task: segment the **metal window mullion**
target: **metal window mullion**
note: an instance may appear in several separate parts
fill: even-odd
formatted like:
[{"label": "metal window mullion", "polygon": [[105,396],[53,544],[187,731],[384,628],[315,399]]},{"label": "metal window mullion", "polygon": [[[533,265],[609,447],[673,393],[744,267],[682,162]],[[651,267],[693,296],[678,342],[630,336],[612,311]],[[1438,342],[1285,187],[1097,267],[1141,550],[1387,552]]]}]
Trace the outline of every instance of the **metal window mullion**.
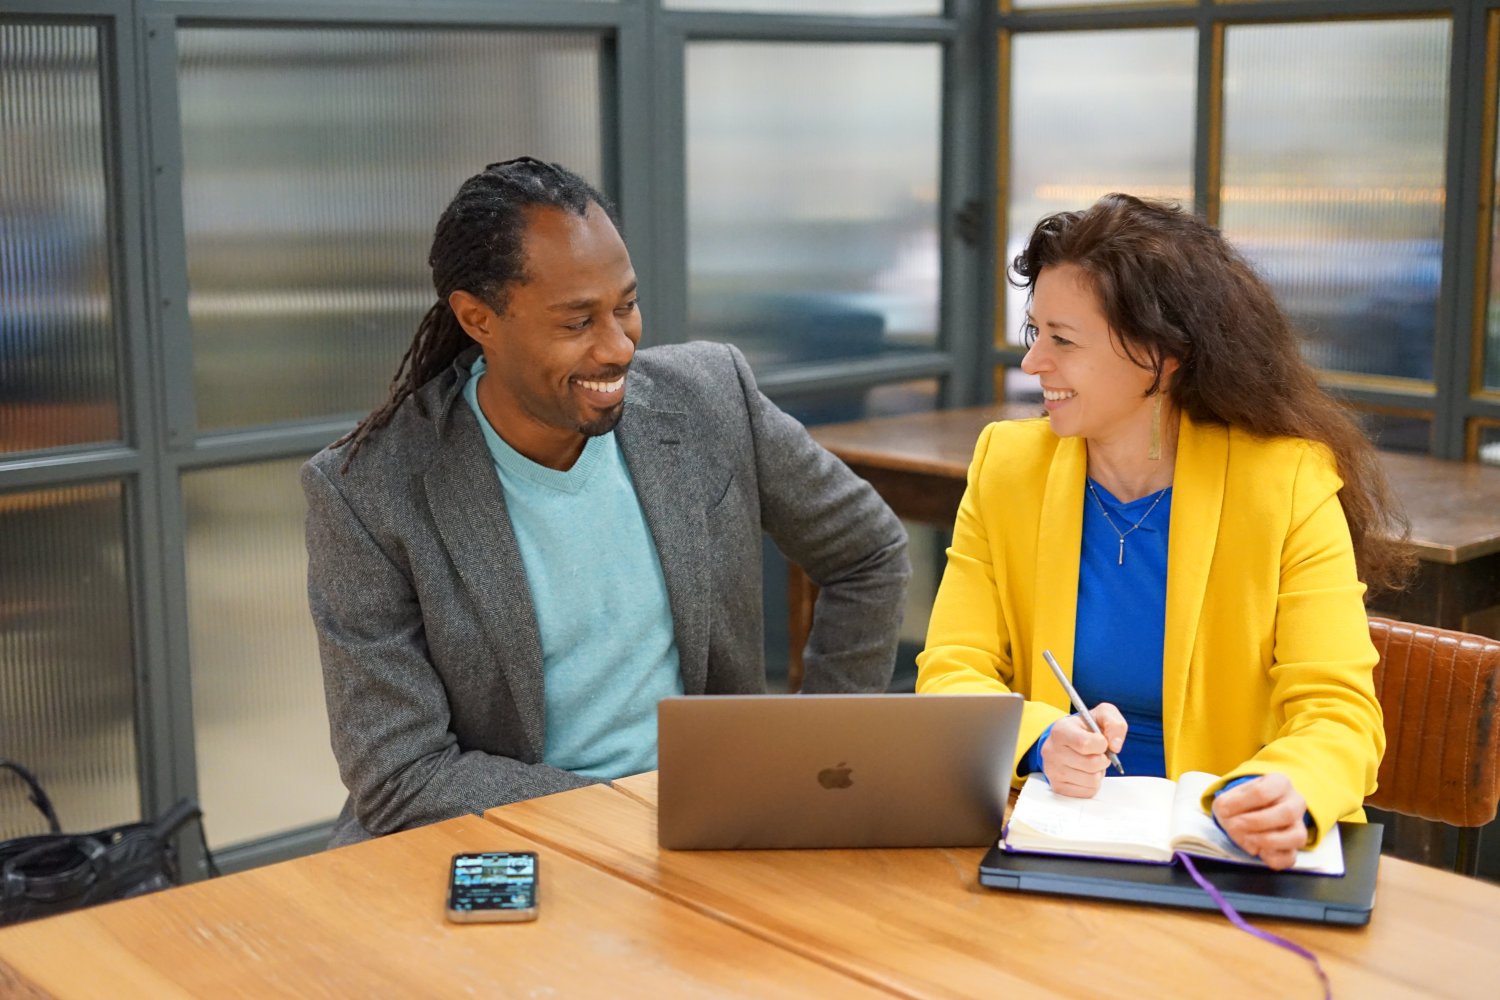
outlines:
[{"label": "metal window mullion", "polygon": [[1219,215],[1223,149],[1223,114],[1224,28],[1214,20],[1211,12],[1204,12],[1198,21],[1193,178],[1193,211],[1217,226]]},{"label": "metal window mullion", "polygon": [[1435,328],[1433,367],[1435,383],[1433,447],[1436,456],[1461,460],[1466,452],[1465,406],[1470,392],[1474,338],[1482,333],[1473,329],[1476,298],[1486,293],[1474,270],[1474,249],[1485,236],[1489,220],[1479,220],[1481,174],[1486,157],[1483,147],[1487,26],[1485,13],[1469,5],[1455,11],[1450,26],[1450,72],[1443,229],[1442,268]]},{"label": "metal window mullion", "polygon": [[614,37],[601,103],[607,140],[606,172],[620,216],[624,235],[641,289],[648,342],[657,342],[657,302],[665,270],[656,233],[663,191],[654,164],[661,154],[656,133],[656,98],[653,85],[653,53],[654,3],[636,8],[636,16],[623,22]]},{"label": "metal window mullion", "polygon": [[1072,31],[1119,30],[1166,27],[1179,27],[1193,23],[1203,16],[1211,16],[1213,8],[1201,15],[1191,5],[1178,4],[1158,7],[1122,7],[1107,9],[1043,9],[999,16],[998,25],[1001,30],[1016,34],[1031,33],[1051,33]]},{"label": "metal window mullion", "polygon": [[923,350],[910,353],[891,354],[853,361],[841,360],[778,366],[757,373],[756,380],[759,388],[768,395],[806,395],[814,392],[874,387],[878,385],[931,377],[950,378],[954,373],[952,356],[943,352]]},{"label": "metal window mullion", "polygon": [[735,41],[792,42],[840,41],[863,42],[942,41],[952,37],[958,29],[955,20],[945,16],[921,17],[875,17],[676,10],[661,10],[659,22],[669,31],[681,32],[691,38],[710,38]]},{"label": "metal window mullion", "polygon": [[[151,437],[142,444],[150,455],[151,475],[142,477],[143,522],[152,532],[149,612],[151,619],[150,703],[153,721],[149,737],[158,783],[152,806],[160,811],[182,796],[198,796],[185,563],[185,523],[175,453],[192,448],[194,433],[192,342],[187,311],[187,273],[181,190],[182,156],[174,18],[154,14],[135,21],[138,68],[132,77],[140,89],[134,103],[139,116],[134,135],[138,190],[142,191],[140,253],[147,265],[142,279],[143,307],[153,358],[143,381],[152,388],[152,414],[142,416]],[[183,843],[184,871],[197,871],[200,852],[190,839]]]},{"label": "metal window mullion", "polygon": [[983,304],[986,238],[982,232],[972,244],[959,236],[955,218],[961,210],[972,204],[982,219],[988,216],[981,166],[989,140],[989,129],[974,127],[983,120],[986,92],[991,89],[984,70],[979,0],[968,0],[948,6],[958,19],[959,35],[943,46],[940,87],[939,208],[940,274],[937,348],[948,355],[960,377],[944,379],[944,401],[949,405],[979,402],[983,368],[977,332],[988,329],[989,315]]},{"label": "metal window mullion", "polygon": [[198,469],[231,465],[263,463],[297,457],[309,457],[354,428],[364,413],[352,418],[245,429],[200,436],[192,449],[175,450],[167,453],[175,475]]},{"label": "metal window mullion", "polygon": [[159,456],[153,368],[154,347],[144,301],[145,270],[141,252],[146,242],[139,137],[143,127],[140,99],[137,22],[127,9],[101,27],[101,107],[103,111],[111,277],[123,433],[136,457],[134,474],[124,477],[124,539],[130,611],[137,774],[143,816],[159,815],[178,793],[166,699],[171,681],[159,670],[166,658],[160,599],[163,568],[159,545]]},{"label": "metal window mullion", "polygon": [[989,384],[988,392],[982,396],[986,401],[1003,400],[1003,367],[1019,361],[1019,354],[1012,358],[1002,326],[1006,313],[1004,300],[1009,291],[1006,281],[1005,249],[1008,245],[1010,178],[1014,154],[1010,132],[1012,99],[1011,76],[1013,65],[1012,34],[1002,28],[994,30],[993,87],[995,106],[993,129],[994,168],[990,175],[993,181],[993,240],[989,283],[991,292],[987,305],[990,311],[990,322],[985,328],[985,349],[990,362],[985,366]]},{"label": "metal window mullion", "polygon": [[1049,8],[1011,12],[1000,15],[1001,27],[1019,32],[1028,31],[1087,30],[1180,24],[1207,17],[1221,22],[1246,23],[1309,20],[1325,21],[1388,16],[1446,14],[1466,4],[1468,0],[1256,0],[1252,2],[1222,2],[1218,0],[1200,0],[1196,3],[1166,3],[1108,8]]},{"label": "metal window mullion", "polygon": [[655,154],[651,168],[653,189],[660,194],[654,205],[655,285],[647,304],[655,331],[653,343],[680,343],[693,338],[689,327],[688,258],[688,194],[686,98],[686,61],[687,35],[662,14],[655,21],[650,43],[654,51],[651,80]]},{"label": "metal window mullion", "polygon": [[[974,290],[975,298],[972,333],[956,332],[953,346],[956,365],[963,350],[967,350],[967,362],[973,370],[972,377],[950,379],[946,384],[945,403],[950,406],[993,402],[995,395],[995,336],[998,294],[996,263],[1001,260],[1004,235],[1003,217],[1006,195],[1002,189],[1001,126],[1009,119],[1000,112],[1006,106],[1000,85],[1000,38],[997,19],[998,4],[980,0],[972,29],[976,73],[980,81],[975,132],[980,139],[975,155],[978,184],[976,196],[981,207],[981,237]],[[958,342],[968,345],[961,349]]]},{"label": "metal window mullion", "polygon": [[128,478],[140,474],[142,461],[139,450],[120,444],[98,447],[27,453],[0,463],[0,493],[36,490],[110,479]]},{"label": "metal window mullion", "polygon": [[1368,386],[1341,381],[1336,378],[1319,379],[1325,391],[1339,399],[1348,401],[1356,407],[1369,406],[1431,414],[1432,398],[1429,394],[1404,392],[1396,388],[1385,388],[1378,386]]},{"label": "metal window mullion", "polygon": [[1472,419],[1500,420],[1500,399],[1493,396],[1471,398],[1468,408],[1468,416]]},{"label": "metal window mullion", "polygon": [[[214,853],[215,863],[222,874],[231,874],[320,852],[326,848],[333,832],[333,821],[278,832],[246,842],[237,843],[221,848]],[[211,825],[212,818],[206,818]]]},{"label": "metal window mullion", "polygon": [[183,147],[175,18],[155,14],[142,20],[144,143],[148,157],[141,170],[149,182],[149,259],[152,264],[148,287],[150,291],[147,313],[158,335],[163,445],[169,449],[191,448],[196,430],[192,331],[187,307],[189,290],[183,199]]},{"label": "metal window mullion", "polygon": [[225,26],[293,26],[320,27],[358,25],[450,28],[471,25],[496,28],[534,28],[550,30],[573,28],[612,28],[631,13],[629,4],[554,0],[444,2],[440,0],[404,4],[277,0],[140,0],[140,16],[145,19],[163,17],[178,21]]},{"label": "metal window mullion", "polygon": [[75,23],[92,18],[124,18],[130,15],[132,8],[131,0],[0,0],[0,16],[9,21],[45,20],[54,21],[59,18]]}]

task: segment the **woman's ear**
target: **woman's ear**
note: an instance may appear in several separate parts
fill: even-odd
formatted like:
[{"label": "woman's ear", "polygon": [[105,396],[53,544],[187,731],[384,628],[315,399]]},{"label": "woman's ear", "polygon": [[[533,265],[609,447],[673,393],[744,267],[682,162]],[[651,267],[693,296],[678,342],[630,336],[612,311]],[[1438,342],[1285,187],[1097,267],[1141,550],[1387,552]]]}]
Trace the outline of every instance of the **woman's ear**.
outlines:
[{"label": "woman's ear", "polygon": [[1160,368],[1159,379],[1161,391],[1165,392],[1168,388],[1180,367],[1180,361],[1175,357],[1165,354],[1160,361]]},{"label": "woman's ear", "polygon": [[498,331],[498,318],[492,308],[478,297],[464,290],[455,290],[448,296],[448,303],[460,325],[471,339],[482,345],[487,345]]}]

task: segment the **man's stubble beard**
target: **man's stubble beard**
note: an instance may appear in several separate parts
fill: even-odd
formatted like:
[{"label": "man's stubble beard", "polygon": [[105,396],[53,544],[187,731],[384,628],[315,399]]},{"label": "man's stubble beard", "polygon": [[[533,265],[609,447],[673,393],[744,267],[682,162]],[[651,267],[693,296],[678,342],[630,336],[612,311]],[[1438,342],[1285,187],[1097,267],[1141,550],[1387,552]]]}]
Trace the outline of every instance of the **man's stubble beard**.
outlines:
[{"label": "man's stubble beard", "polygon": [[578,426],[578,431],[586,437],[595,437],[607,434],[614,430],[621,418],[623,411],[623,401],[592,420],[583,423]]}]

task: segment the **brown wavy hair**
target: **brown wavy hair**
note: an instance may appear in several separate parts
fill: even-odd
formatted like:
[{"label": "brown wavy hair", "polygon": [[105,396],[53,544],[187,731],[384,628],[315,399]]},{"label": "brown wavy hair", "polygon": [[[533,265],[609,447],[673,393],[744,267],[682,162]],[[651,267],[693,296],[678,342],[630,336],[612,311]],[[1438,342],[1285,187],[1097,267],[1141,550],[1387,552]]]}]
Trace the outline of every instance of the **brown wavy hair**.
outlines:
[{"label": "brown wavy hair", "polygon": [[1345,409],[1319,386],[1315,372],[1302,356],[1298,335],[1267,284],[1215,227],[1176,206],[1114,192],[1084,211],[1055,213],[1040,220],[1010,267],[1012,285],[1031,291],[1044,268],[1070,263],[1082,269],[1127,357],[1157,377],[1145,394],[1160,392],[1165,358],[1174,358],[1180,367],[1166,389],[1173,404],[1198,422],[1233,426],[1262,437],[1296,437],[1322,443],[1331,451],[1344,484],[1338,494],[1349,525],[1360,578],[1374,591],[1400,589],[1410,577],[1416,557],[1406,541],[1410,526],[1390,490],[1375,449]]}]

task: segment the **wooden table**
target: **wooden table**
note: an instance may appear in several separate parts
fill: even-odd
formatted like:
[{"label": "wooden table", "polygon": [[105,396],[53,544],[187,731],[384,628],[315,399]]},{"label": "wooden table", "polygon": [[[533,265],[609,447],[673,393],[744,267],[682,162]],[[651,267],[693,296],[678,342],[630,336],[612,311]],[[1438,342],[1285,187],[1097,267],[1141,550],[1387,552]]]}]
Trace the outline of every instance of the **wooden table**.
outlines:
[{"label": "wooden table", "polygon": [[[1404,594],[1374,596],[1371,605],[1392,618],[1446,628],[1475,631],[1468,623],[1470,616],[1500,604],[1500,468],[1413,455],[1381,452],[1387,477],[1411,520],[1411,542],[1420,559],[1417,577]],[[923,413],[812,427],[812,436],[870,482],[901,518],[951,529],[964,488],[967,471],[980,432],[990,421],[1038,416],[1038,406],[1012,404]],[[815,592],[800,570],[793,566],[789,591],[791,675],[800,680],[802,651],[809,630]]]},{"label": "wooden table", "polygon": [[[655,830],[656,775],[649,774],[492,810],[486,818],[563,856],[573,857],[846,977],[906,997],[1039,996],[1318,996],[1319,986],[1308,962],[1236,930],[1218,914],[995,892],[976,884],[981,849],[683,852],[658,849]],[[1336,928],[1266,920],[1256,922],[1317,952],[1338,997],[1493,997],[1500,972],[1500,887],[1386,857],[1382,862],[1375,914],[1366,928]]]},{"label": "wooden table", "polygon": [[[656,847],[656,775],[649,774],[512,805],[369,842],[132,900],[0,930],[0,997],[328,997],[761,997],[1186,996],[1318,996],[1318,983],[1303,960],[1239,932],[1217,914],[993,892],[976,884],[980,849],[676,852]],[[1375,915],[1367,928],[1334,928],[1270,921],[1261,924],[1318,952],[1338,996],[1493,996],[1500,970],[1500,887],[1387,858],[1382,862]],[[483,849],[531,849],[540,853],[540,919],[524,925],[451,925],[443,917],[443,889],[451,854]]]},{"label": "wooden table", "polygon": [[[475,817],[465,817],[374,841],[76,913],[0,929],[0,997],[112,998],[243,997],[349,998],[358,997],[862,997],[882,995],[858,981],[604,871],[595,865]],[[458,851],[529,849],[540,851],[540,918],[534,923],[453,925],[443,917],[448,860]]]}]

